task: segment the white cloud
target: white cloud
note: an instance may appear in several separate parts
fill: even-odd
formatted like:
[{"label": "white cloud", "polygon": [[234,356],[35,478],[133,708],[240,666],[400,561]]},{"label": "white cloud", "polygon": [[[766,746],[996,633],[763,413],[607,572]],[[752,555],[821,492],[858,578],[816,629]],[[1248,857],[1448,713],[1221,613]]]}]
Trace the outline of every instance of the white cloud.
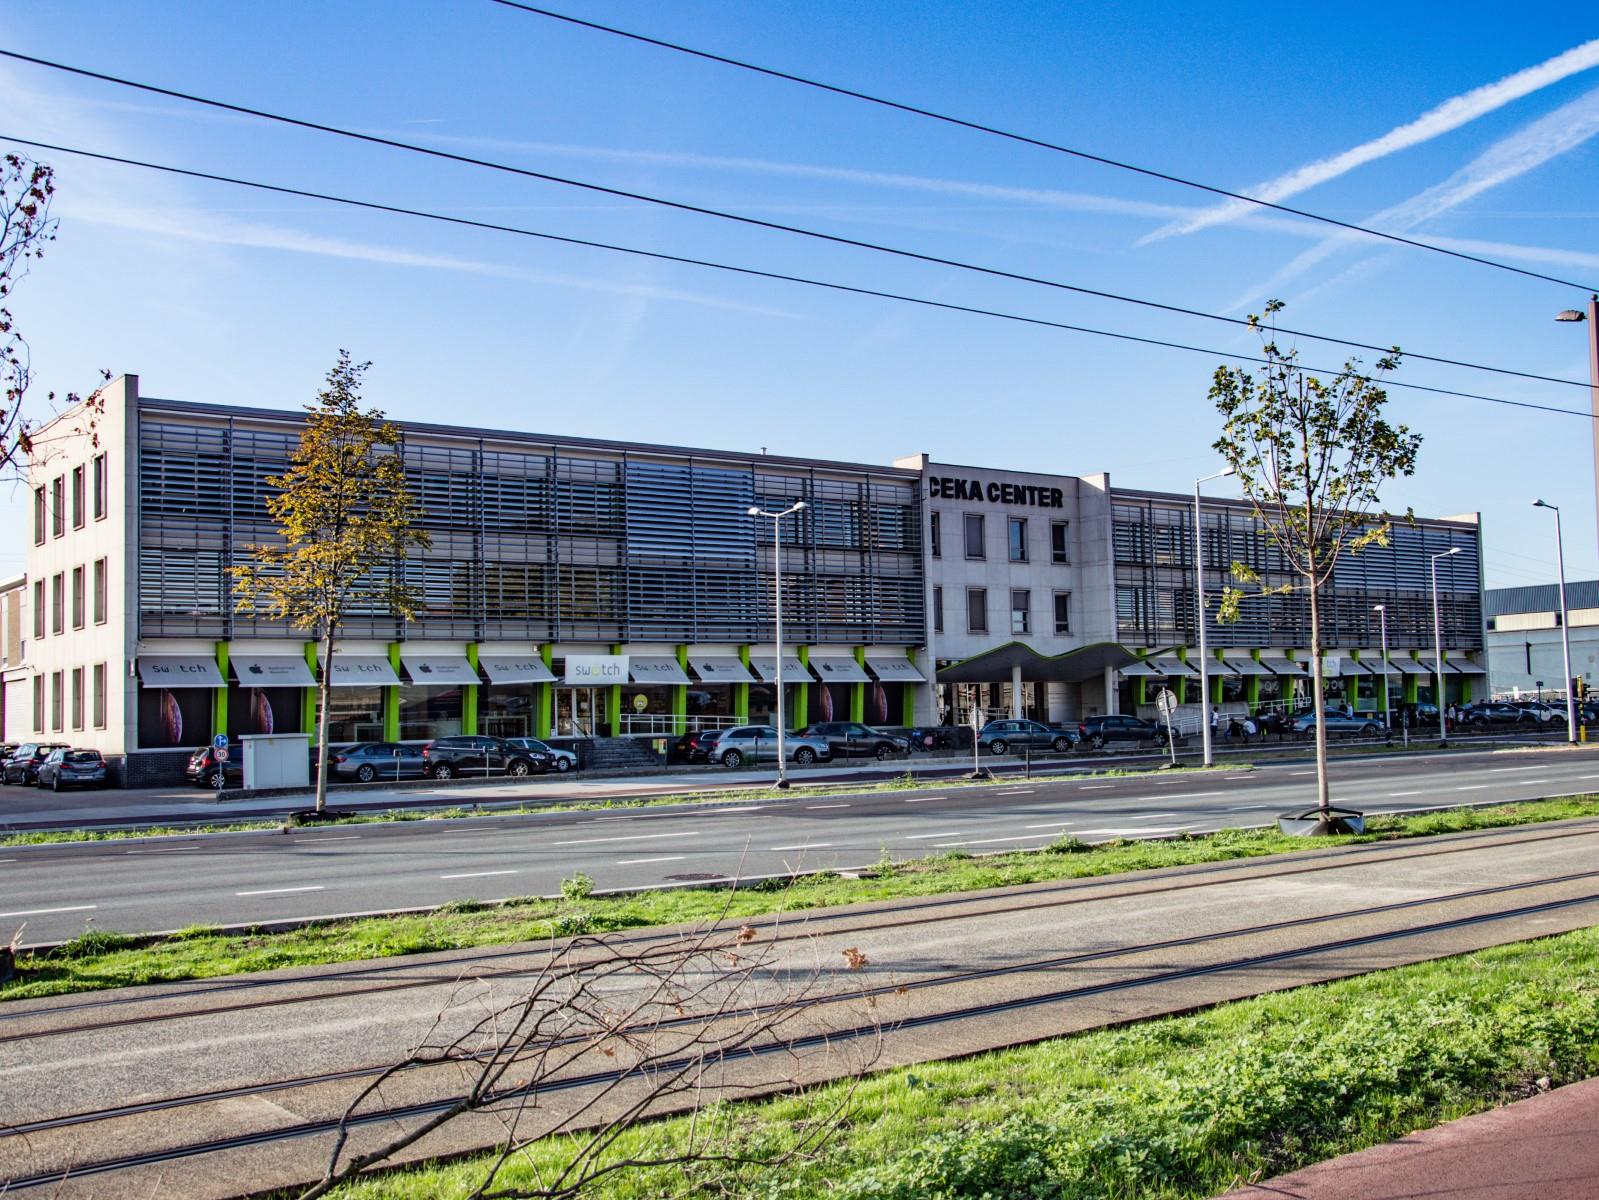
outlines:
[{"label": "white cloud", "polygon": [[[1368,163],[1431,140],[1521,98],[1581,72],[1599,65],[1599,38],[1573,48],[1542,63],[1453,98],[1381,136],[1333,156],[1304,165],[1278,177],[1246,190],[1246,194],[1275,204]],[[1168,224],[1138,240],[1140,246],[1169,237],[1182,235],[1233,220],[1258,208],[1244,201],[1230,200]]]}]

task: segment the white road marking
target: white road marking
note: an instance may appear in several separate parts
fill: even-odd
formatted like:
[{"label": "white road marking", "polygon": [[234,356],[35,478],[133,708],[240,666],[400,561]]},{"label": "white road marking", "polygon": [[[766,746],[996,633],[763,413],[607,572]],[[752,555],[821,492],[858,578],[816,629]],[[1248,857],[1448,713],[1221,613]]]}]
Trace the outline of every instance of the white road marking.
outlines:
[{"label": "white road marking", "polygon": [[1547,784],[1551,781],[1547,779],[1527,779],[1520,782],[1527,785],[1538,785]]},{"label": "white road marking", "polygon": [[940,799],[943,797],[924,797],[920,798],[905,798],[903,802],[908,803],[921,803],[929,800]]},{"label": "white road marking", "polygon": [[1230,781],[1247,780],[1253,777],[1249,775],[1236,775],[1234,776],[1227,776],[1223,778]]},{"label": "white road marking", "polygon": [[305,886],[236,892],[235,895],[241,897],[288,893],[306,892],[324,890],[322,885]]},{"label": "white road marking", "polygon": [[615,865],[632,865],[676,861],[682,861],[686,856],[661,856],[627,860],[618,860]]},{"label": "white road marking", "polygon": [[1115,786],[1111,784],[1105,784],[1101,785],[1081,785],[1078,790],[1108,790]]},{"label": "white road marking", "polygon": [[1180,815],[1180,813],[1172,812],[1159,813],[1131,816],[1127,819],[1143,821],[1141,820],[1167,819]]},{"label": "white road marking", "polygon": [[1422,790],[1413,790],[1411,791],[1404,791],[1389,793],[1388,798],[1399,798],[1413,796],[1423,794]]},{"label": "white road marking", "polygon": [[1577,779],[1582,780],[1599,779],[1599,774],[1589,774],[1587,775],[1581,775],[1576,777]]},{"label": "white road marking", "polygon": [[1024,789],[1011,789],[998,791],[994,794],[1001,795],[1032,794],[1035,789],[1029,788]]},{"label": "white road marking", "polygon": [[446,874],[439,876],[440,879],[457,879],[507,875],[517,873],[516,869],[506,869],[502,870],[483,871],[466,873]]},{"label": "white road marking", "polygon": [[1478,785],[1469,785],[1457,786],[1454,790],[1480,790],[1492,786],[1488,784],[1480,784]]},{"label": "white road marking", "polygon": [[618,837],[584,839],[553,842],[548,845],[553,846],[571,846],[618,842],[699,836],[698,830],[677,832],[642,835],[630,835]]},{"label": "white road marking", "polygon": [[5,859],[0,859],[0,863],[4,863],[15,862],[19,860],[12,858],[7,858]]},{"label": "white road marking", "polygon": [[83,905],[31,910],[25,910],[9,912],[0,912],[0,918],[19,917],[91,910],[96,909],[97,905]]},{"label": "white road marking", "polygon": [[794,845],[769,848],[772,852],[803,850],[832,847],[832,843],[813,843],[811,844]]},{"label": "white road marking", "polygon": [[1220,791],[1213,792],[1170,794],[1163,794],[1160,798],[1168,801],[1174,799],[1207,798],[1224,795],[1227,793]]},{"label": "white road marking", "polygon": [[739,807],[715,808],[708,810],[712,814],[735,813],[743,813],[761,811],[765,806],[743,806]]},{"label": "white road marking", "polygon": [[928,840],[941,837],[957,836],[962,831],[941,831],[941,832],[919,835],[908,835],[905,840]]},{"label": "white road marking", "polygon": [[1024,841],[1033,841],[1047,835],[1039,834],[1017,836],[968,840],[939,843],[934,843],[936,848],[1005,843]]},{"label": "white road marking", "polygon": [[805,807],[808,811],[813,810],[849,808],[853,805],[847,803],[840,803],[838,804],[810,805]]},{"label": "white road marking", "polygon": [[199,850],[200,846],[183,846],[181,847],[173,847],[159,848],[144,850],[135,850],[125,851],[124,854],[133,855],[167,853]]},{"label": "white road marking", "polygon": [[1046,824],[1025,826],[1029,829],[1057,829],[1061,832],[1075,835],[1102,834],[1117,834],[1139,832],[1143,831],[1106,827],[1083,829],[1062,828],[1070,822],[1055,822]]}]

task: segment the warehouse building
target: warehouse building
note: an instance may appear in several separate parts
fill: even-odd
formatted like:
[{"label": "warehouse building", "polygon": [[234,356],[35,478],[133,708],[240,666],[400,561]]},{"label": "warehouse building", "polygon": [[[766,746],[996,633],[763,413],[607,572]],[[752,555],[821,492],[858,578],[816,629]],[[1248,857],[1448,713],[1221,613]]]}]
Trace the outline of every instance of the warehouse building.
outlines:
[{"label": "warehouse building", "polygon": [[[1487,662],[1493,695],[1516,698],[1552,696],[1563,697],[1565,692],[1560,596],[1556,583],[1487,590],[1484,599],[1487,621]],[[1591,689],[1599,684],[1599,581],[1579,581],[1566,585],[1572,673]]]}]

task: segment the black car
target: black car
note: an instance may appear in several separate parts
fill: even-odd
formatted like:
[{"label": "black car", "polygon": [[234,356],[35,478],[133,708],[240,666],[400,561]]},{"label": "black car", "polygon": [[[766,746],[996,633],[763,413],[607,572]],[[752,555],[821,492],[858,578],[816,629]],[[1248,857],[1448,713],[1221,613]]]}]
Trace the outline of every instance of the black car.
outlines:
[{"label": "black car", "polygon": [[361,743],[333,750],[329,755],[330,778],[363,782],[386,781],[422,778],[424,770],[422,751],[419,747],[398,743],[381,742],[377,743]]},{"label": "black car", "polygon": [[474,775],[505,775],[520,777],[548,772],[551,764],[550,756],[542,752],[519,748],[504,739],[483,735],[462,735],[436,739],[422,748],[423,772],[426,777],[440,779]]},{"label": "black car", "polygon": [[1075,732],[1050,727],[1035,721],[1020,719],[1003,719],[988,722],[977,735],[980,748],[994,755],[1002,755],[1013,749],[1025,748],[1048,749],[1063,752],[1071,750],[1080,738]]},{"label": "black car", "polygon": [[1536,715],[1514,704],[1498,702],[1484,702],[1467,706],[1459,711],[1456,721],[1463,726],[1480,728],[1512,726],[1529,727],[1536,725],[1539,719]]},{"label": "black car", "polygon": [[1159,746],[1166,746],[1168,738],[1166,727],[1136,717],[1118,714],[1089,717],[1080,722],[1078,729],[1079,739],[1094,749],[1099,749],[1110,743],[1121,742],[1139,743],[1145,741],[1152,741]]},{"label": "black car", "polygon": [[719,734],[720,730],[698,730],[681,736],[674,743],[669,752],[668,761],[680,763],[699,763],[708,761],[708,750]]},{"label": "black car", "polygon": [[98,750],[57,748],[50,753],[38,767],[38,785],[58,792],[70,787],[88,787],[103,788],[108,785],[107,764]]},{"label": "black car", "polygon": [[192,752],[185,770],[186,779],[196,786],[220,791],[227,786],[242,786],[243,765],[241,758],[231,754],[225,761],[218,761],[215,750],[207,746]]},{"label": "black car", "polygon": [[882,761],[908,752],[910,748],[909,739],[895,736],[857,722],[824,722],[811,725],[801,731],[803,736],[822,739],[828,744],[832,757],[874,757]]},{"label": "black car", "polygon": [[0,767],[0,778],[5,784],[36,785],[38,768],[53,750],[71,748],[61,743],[21,743]]}]

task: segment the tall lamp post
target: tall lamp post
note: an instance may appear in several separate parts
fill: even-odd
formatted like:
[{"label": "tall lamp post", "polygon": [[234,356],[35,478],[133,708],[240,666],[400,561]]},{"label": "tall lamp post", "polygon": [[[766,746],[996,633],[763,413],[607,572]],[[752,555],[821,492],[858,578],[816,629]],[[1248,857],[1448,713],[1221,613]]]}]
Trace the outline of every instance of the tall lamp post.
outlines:
[{"label": "tall lamp post", "polygon": [[807,503],[802,500],[779,512],[771,513],[754,506],[748,508],[748,515],[757,518],[770,518],[774,523],[774,580],[775,646],[777,761],[778,775],[776,785],[779,789],[787,789],[783,669],[784,659],[782,608],[781,519],[807,509]]},{"label": "tall lamp post", "polygon": [[1435,640],[1435,704],[1437,709],[1441,748],[1447,748],[1447,730],[1445,722],[1445,693],[1440,611],[1438,595],[1437,564],[1439,559],[1456,555],[1461,552],[1460,547],[1454,547],[1431,556],[1430,564]]},{"label": "tall lamp post", "polygon": [[1384,728],[1386,733],[1391,735],[1391,709],[1389,689],[1389,677],[1388,648],[1386,632],[1386,604],[1373,605],[1372,611],[1378,613],[1380,620],[1381,654],[1382,670],[1382,693],[1384,704]]},{"label": "tall lamp post", "polygon": [[1213,766],[1213,754],[1210,717],[1212,704],[1209,687],[1207,639],[1206,634],[1204,569],[1202,538],[1200,485],[1206,482],[1234,474],[1234,468],[1229,465],[1224,469],[1196,480],[1194,488],[1194,542],[1200,687],[1202,702],[1201,722],[1202,738],[1202,760],[1205,767]]},{"label": "tall lamp post", "polygon": [[1557,549],[1557,565],[1561,619],[1561,629],[1565,683],[1568,733],[1568,742],[1575,744],[1577,739],[1576,703],[1571,668],[1569,633],[1569,616],[1567,606],[1560,508],[1539,499],[1534,502],[1534,506],[1550,510],[1555,513]]},{"label": "tall lamp post", "polygon": [[1589,337],[1589,364],[1591,395],[1591,410],[1594,416],[1593,443],[1595,467],[1595,495],[1596,511],[1599,511],[1599,294],[1590,297],[1587,310],[1567,309],[1556,315],[1556,321],[1576,323],[1587,321]]}]

